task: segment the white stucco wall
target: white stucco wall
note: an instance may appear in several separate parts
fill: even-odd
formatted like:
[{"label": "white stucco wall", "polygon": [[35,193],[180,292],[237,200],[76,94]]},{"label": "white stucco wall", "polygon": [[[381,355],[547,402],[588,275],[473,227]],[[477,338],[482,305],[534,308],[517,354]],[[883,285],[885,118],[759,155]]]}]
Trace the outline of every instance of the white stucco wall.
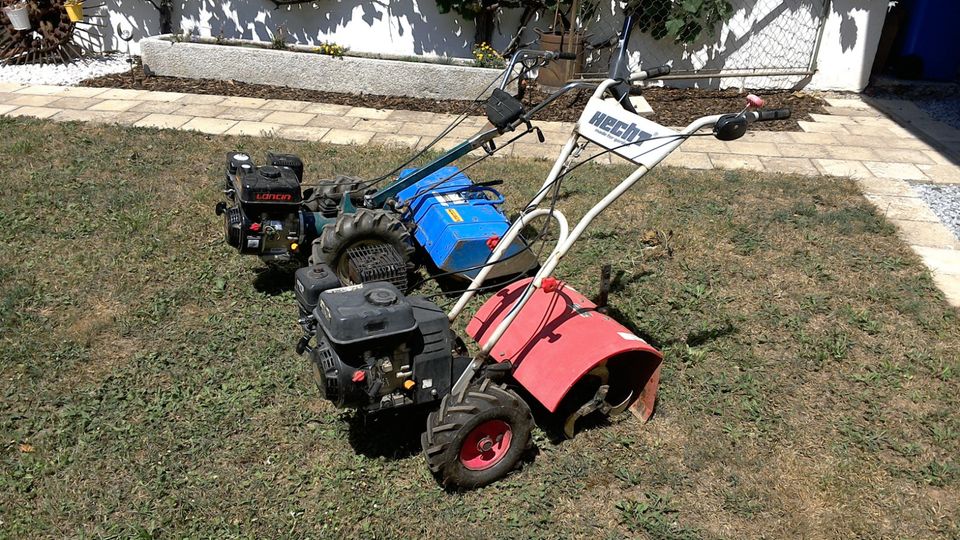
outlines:
[{"label": "white stucco wall", "polygon": [[[267,0],[201,0],[174,4],[174,27],[201,35],[269,41],[276,29],[283,26],[289,41],[308,45],[330,40],[356,51],[401,55],[470,57],[473,45],[474,25],[453,13],[439,14],[435,0],[384,0],[380,2],[333,2],[329,0],[278,9]],[[631,42],[632,62],[636,67],[670,63],[675,70],[717,69],[732,70],[758,67],[799,68],[807,67],[816,37],[824,0],[731,0],[736,11],[730,21],[713,36],[704,36],[699,43],[683,46],[635,32]],[[818,57],[818,72],[815,76],[741,77],[669,81],[671,86],[770,88],[768,87],[848,90],[859,91],[866,85],[885,15],[887,0],[832,0]],[[116,39],[117,23],[133,31],[132,53],[140,53],[136,40],[160,32],[156,10],[145,0],[106,0],[101,40],[93,38],[95,49],[127,51],[127,44]],[[621,18],[611,8],[589,24],[588,31],[596,40],[619,31]],[[505,46],[516,26],[521,10],[507,10],[492,41],[496,49]],[[606,58],[600,58],[590,71],[606,71]]]},{"label": "white stucco wall", "polygon": [[836,90],[861,91],[868,85],[870,73],[877,50],[887,10],[888,0],[833,0],[832,9],[826,23],[818,57],[818,70],[806,88],[820,90]]}]

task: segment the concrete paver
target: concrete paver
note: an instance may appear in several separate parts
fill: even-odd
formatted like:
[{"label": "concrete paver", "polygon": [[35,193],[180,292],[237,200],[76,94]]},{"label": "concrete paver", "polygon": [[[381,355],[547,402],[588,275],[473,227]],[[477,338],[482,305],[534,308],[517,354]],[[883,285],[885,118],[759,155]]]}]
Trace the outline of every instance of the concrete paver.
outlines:
[{"label": "concrete paver", "polygon": [[239,108],[252,108],[250,109],[258,108],[266,104],[268,100],[260,98],[240,97],[228,97],[218,104],[224,107]]},{"label": "concrete paver", "polygon": [[88,87],[64,87],[64,90],[57,95],[64,97],[91,98],[100,95],[110,90],[106,88]]},{"label": "concrete paver", "polygon": [[349,116],[370,119],[387,119],[390,114],[389,110],[376,109],[364,107],[354,107],[345,114]]},{"label": "concrete paver", "polygon": [[761,162],[767,171],[816,176],[819,172],[810,159],[794,157],[760,157]]},{"label": "concrete paver", "polygon": [[782,155],[777,144],[770,142],[752,142],[732,141],[727,147],[733,154],[738,154],[758,156],[779,157]]},{"label": "concrete paver", "polygon": [[294,125],[305,126],[316,116],[312,114],[284,111],[276,111],[271,113],[263,119],[264,122],[281,124],[286,125]]},{"label": "concrete paver", "polygon": [[328,133],[323,137],[322,142],[334,144],[364,144],[370,142],[375,133],[371,132],[343,129],[330,129]]},{"label": "concrete paver", "polygon": [[129,110],[140,103],[140,101],[115,99],[110,99],[103,101],[101,101],[89,107],[88,110],[113,111],[120,112]]},{"label": "concrete paver", "polygon": [[62,111],[62,109],[44,107],[30,106],[22,106],[4,114],[7,116],[19,117],[20,116],[26,116],[44,119],[44,118],[48,118]]},{"label": "concrete paver", "polygon": [[960,184],[960,167],[950,164],[943,164],[931,165],[919,164],[917,166],[929,180],[935,183]]},{"label": "concrete paver", "polygon": [[185,104],[181,105],[182,102],[178,101],[171,103],[162,103],[165,105],[175,105],[180,108],[176,110],[176,114],[200,117],[215,117],[225,112],[227,109],[217,104]]},{"label": "concrete paver", "polygon": [[785,157],[822,158],[828,155],[827,146],[819,144],[782,144],[777,146],[781,154]]},{"label": "concrete paver", "polygon": [[831,159],[850,160],[864,161],[865,160],[879,160],[880,158],[876,152],[869,148],[853,146],[827,146],[823,148],[827,151],[822,157]]},{"label": "concrete paver", "polygon": [[284,126],[271,123],[248,121],[240,121],[224,133],[227,135],[239,135],[262,136],[270,135]]},{"label": "concrete paver", "polygon": [[91,98],[79,97],[62,97],[49,103],[50,106],[65,109],[76,109],[83,110],[101,102],[101,100]]},{"label": "concrete paver", "polygon": [[172,128],[178,128],[182,126],[193,119],[193,117],[182,115],[154,113],[148,115],[134,124],[137,127]]},{"label": "concrete paver", "polygon": [[874,176],[871,173],[861,162],[853,160],[831,159],[813,159],[812,161],[821,173],[827,175],[856,178],[866,178]]},{"label": "concrete paver", "polygon": [[386,133],[378,133],[372,138],[371,143],[383,146],[398,146],[414,148],[421,142],[421,137],[413,135],[402,135]]},{"label": "concrete paver", "polygon": [[891,219],[890,221],[897,226],[898,234],[908,245],[942,249],[960,250],[960,242],[946,227],[939,223],[933,223],[920,221]]},{"label": "concrete paver", "polygon": [[185,130],[192,130],[210,134],[222,134],[235,125],[238,121],[217,118],[195,117],[179,127]]},{"label": "concrete paver", "polygon": [[890,178],[904,180],[922,180],[926,178],[917,166],[909,163],[900,163],[878,162],[866,161],[862,164],[876,176],[884,178]]},{"label": "concrete paver", "polygon": [[918,197],[906,197],[872,194],[868,194],[864,197],[875,205],[878,209],[886,218],[891,219],[914,221],[922,221],[932,223],[938,223],[939,221],[937,217],[924,201]]},{"label": "concrete paver", "polygon": [[98,98],[108,100],[129,100],[140,99],[144,94],[148,93],[148,91],[127,89],[110,89],[97,96]]},{"label": "concrete paver", "polygon": [[738,155],[714,153],[710,152],[709,157],[714,167],[724,169],[743,169],[759,171],[764,170],[763,165],[759,157],[748,155]]},{"label": "concrete paver", "polygon": [[59,96],[41,95],[24,95],[18,93],[16,97],[5,102],[5,104],[12,105],[41,107],[49,104],[61,98]]},{"label": "concrete paver", "polygon": [[221,103],[226,100],[226,96],[206,95],[188,94],[176,99],[177,102],[188,105],[216,105]]},{"label": "concrete paver", "polygon": [[370,120],[361,118],[354,126],[355,129],[366,131],[374,131],[378,133],[398,134],[403,125],[403,122],[391,120]]},{"label": "concrete paver", "polygon": [[169,114],[177,112],[184,106],[175,102],[151,101],[146,102],[139,102],[137,105],[127,110],[136,112]]},{"label": "concrete paver", "polygon": [[28,85],[26,86],[21,86],[21,89],[14,90],[16,93],[30,95],[59,95],[68,87],[51,85]]},{"label": "concrete paver", "polygon": [[224,107],[225,111],[217,117],[228,119],[243,121],[254,121],[252,122],[262,121],[263,119],[274,111],[263,109],[254,109]]},{"label": "concrete paver", "polygon": [[856,179],[856,182],[861,191],[865,194],[884,195],[902,197],[912,197],[917,195],[906,181],[868,176]]},{"label": "concrete paver", "polygon": [[[345,105],[320,103],[311,103],[304,108],[302,112],[321,115],[339,116],[345,114],[350,111],[353,107]],[[408,111],[392,111],[395,112],[410,112]]]},{"label": "concrete paver", "polygon": [[954,276],[960,276],[960,250],[933,248],[921,246],[911,246],[912,250],[922,258],[927,267],[934,271],[945,275]]},{"label": "concrete paver", "polygon": [[28,86],[24,84],[18,83],[0,82],[0,92],[14,92]]},{"label": "concrete paver", "polygon": [[662,163],[665,165],[693,169],[697,169],[704,170],[714,168],[707,153],[699,152],[676,151],[667,157]]},{"label": "concrete paver", "polygon": [[136,99],[144,101],[171,102],[179,101],[183,98],[191,95],[189,94],[174,92],[154,92],[150,91],[140,95],[135,98]]},{"label": "concrete paver", "polygon": [[278,130],[278,136],[288,139],[306,141],[321,141],[324,136],[329,132],[329,128],[323,128],[306,126],[292,125],[285,125]]},{"label": "concrete paver", "polygon": [[356,117],[325,115],[317,115],[307,124],[311,126],[321,127],[347,129],[352,128],[361,120]]},{"label": "concrete paver", "polygon": [[278,111],[299,112],[307,108],[312,103],[303,101],[279,100],[267,100],[268,101],[258,108]]},{"label": "concrete paver", "polygon": [[948,303],[953,306],[960,307],[960,278],[954,275],[948,275],[933,271],[932,276],[934,282],[943,293]]}]

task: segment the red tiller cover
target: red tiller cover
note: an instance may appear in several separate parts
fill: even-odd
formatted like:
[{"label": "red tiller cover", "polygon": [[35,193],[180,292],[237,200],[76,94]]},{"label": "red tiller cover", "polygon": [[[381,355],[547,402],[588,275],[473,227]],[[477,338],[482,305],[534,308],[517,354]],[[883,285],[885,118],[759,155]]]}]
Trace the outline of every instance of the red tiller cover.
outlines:
[{"label": "red tiller cover", "polygon": [[[630,410],[645,422],[652,415],[660,375],[661,353],[608,316],[596,311],[596,305],[571,287],[562,285],[550,293],[538,288],[490,353],[497,362],[511,361],[515,367],[513,377],[551,412],[555,412],[562,399],[578,380],[603,361],[611,370],[611,386],[625,382],[637,397]],[[481,345],[505,316],[530,282],[529,278],[507,286],[489,299],[468,323],[467,332]]]}]

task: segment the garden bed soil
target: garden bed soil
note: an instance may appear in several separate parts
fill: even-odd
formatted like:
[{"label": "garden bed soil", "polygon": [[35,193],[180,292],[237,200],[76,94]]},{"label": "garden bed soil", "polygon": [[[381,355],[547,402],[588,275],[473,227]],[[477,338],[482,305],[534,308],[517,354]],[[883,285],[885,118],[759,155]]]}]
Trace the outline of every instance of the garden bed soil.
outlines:
[{"label": "garden bed soil", "polygon": [[[458,114],[475,104],[465,100],[444,100],[363,94],[347,94],[218,80],[152,76],[148,76],[138,67],[133,75],[128,72],[102,76],[81,82],[81,86],[121,88],[216,95],[309,101],[384,109],[393,109]],[[739,111],[743,106],[746,93],[735,90],[648,88],[642,93],[655,112],[648,118],[660,124],[670,126],[684,126],[704,115]],[[811,120],[808,113],[825,113],[823,100],[811,95],[793,91],[753,91],[764,98],[768,108],[790,107],[793,114],[790,120],[756,123],[751,129],[779,131],[801,131],[796,120]],[[537,115],[540,120],[574,122],[578,117],[590,92],[580,92],[565,96]],[[529,104],[538,103],[548,92],[532,87],[523,100]]]}]

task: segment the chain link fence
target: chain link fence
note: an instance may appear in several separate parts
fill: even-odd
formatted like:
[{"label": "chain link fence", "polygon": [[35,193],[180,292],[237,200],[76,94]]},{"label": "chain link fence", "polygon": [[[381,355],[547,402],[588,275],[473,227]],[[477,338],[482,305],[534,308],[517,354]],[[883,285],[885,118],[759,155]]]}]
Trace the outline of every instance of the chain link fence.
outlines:
[{"label": "chain link fence", "polygon": [[[657,39],[635,26],[629,44],[631,69],[670,64],[672,69],[669,86],[739,87],[765,89],[792,88],[802,84],[815,72],[818,49],[830,7],[830,0],[731,0],[734,14],[725,22],[716,26],[712,33],[704,29],[695,41],[688,44],[678,43],[669,35]],[[589,46],[582,76],[590,78],[604,76],[616,51],[615,41],[623,25],[623,13],[618,11],[599,13],[585,28],[585,41]],[[590,44],[607,44],[589,51]],[[670,3],[660,3],[668,9]]]}]

